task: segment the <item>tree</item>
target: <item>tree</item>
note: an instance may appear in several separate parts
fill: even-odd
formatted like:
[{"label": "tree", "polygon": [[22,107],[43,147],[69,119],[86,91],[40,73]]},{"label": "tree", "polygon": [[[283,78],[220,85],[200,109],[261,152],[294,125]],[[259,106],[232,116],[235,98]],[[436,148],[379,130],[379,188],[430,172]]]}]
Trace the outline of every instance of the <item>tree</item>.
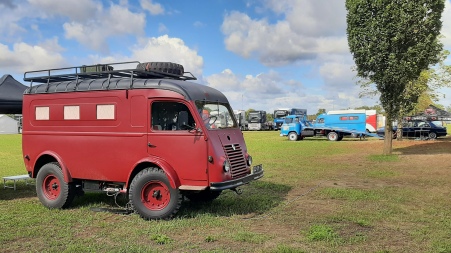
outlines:
[{"label": "tree", "polygon": [[246,120],[250,119],[249,118],[249,113],[254,111],[256,110],[251,108],[247,110],[246,109],[245,114]]},{"label": "tree", "polygon": [[274,121],[274,117],[272,113],[267,113],[266,116],[266,121],[269,122],[273,122]]},{"label": "tree", "polygon": [[321,114],[326,113],[326,109],[323,109],[322,108],[318,109],[318,112],[316,114],[316,116],[319,116]]},{"label": "tree", "polygon": [[357,75],[374,83],[380,94],[380,101],[386,113],[386,119],[384,149],[383,154],[392,154],[392,121],[397,118],[402,103],[399,98],[404,91],[408,83],[418,79],[421,72],[439,61],[439,54],[442,50],[443,46],[438,39],[442,25],[441,18],[444,7],[444,0],[419,0],[415,1],[407,0],[346,0],[347,18],[347,34],[348,44],[356,65]]}]

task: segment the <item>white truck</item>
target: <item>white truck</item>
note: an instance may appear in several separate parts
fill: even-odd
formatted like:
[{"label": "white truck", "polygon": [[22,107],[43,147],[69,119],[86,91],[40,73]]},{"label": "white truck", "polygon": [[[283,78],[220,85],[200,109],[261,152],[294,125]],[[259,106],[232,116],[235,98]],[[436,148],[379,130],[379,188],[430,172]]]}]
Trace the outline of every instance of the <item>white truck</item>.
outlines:
[{"label": "white truck", "polygon": [[246,120],[245,111],[246,110],[235,110],[233,111],[238,124],[242,132],[243,131],[248,130],[248,121]]}]

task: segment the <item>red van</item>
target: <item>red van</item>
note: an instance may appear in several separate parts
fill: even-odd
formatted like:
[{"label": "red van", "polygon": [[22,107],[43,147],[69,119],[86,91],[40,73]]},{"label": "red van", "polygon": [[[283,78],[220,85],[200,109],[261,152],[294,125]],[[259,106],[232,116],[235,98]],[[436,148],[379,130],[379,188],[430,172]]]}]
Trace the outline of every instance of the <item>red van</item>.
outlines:
[{"label": "red van", "polygon": [[183,66],[173,63],[158,62],[154,63],[125,62],[105,65],[84,66],[26,72],[23,80],[30,82],[30,86],[23,94],[23,155],[26,168],[30,176],[36,179],[36,189],[38,197],[44,206],[51,208],[64,208],[70,205],[75,196],[86,191],[104,191],[110,194],[128,194],[130,207],[144,219],[165,219],[173,217],[180,208],[183,196],[193,201],[209,201],[218,197],[223,190],[230,189],[236,191],[238,187],[263,177],[262,165],[252,166],[252,158],[249,154],[243,137],[227,98],[218,90],[190,81],[196,79],[191,73],[183,71]]}]

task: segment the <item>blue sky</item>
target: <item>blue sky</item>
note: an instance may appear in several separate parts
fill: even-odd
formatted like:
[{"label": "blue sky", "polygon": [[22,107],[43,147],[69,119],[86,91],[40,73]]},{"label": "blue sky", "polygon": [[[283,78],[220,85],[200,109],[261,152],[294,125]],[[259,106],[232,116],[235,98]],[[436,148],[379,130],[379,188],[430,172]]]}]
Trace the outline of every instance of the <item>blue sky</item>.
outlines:
[{"label": "blue sky", "polygon": [[[378,103],[378,98],[357,98],[361,88],[356,84],[355,73],[351,70],[354,64],[346,39],[346,12],[343,0],[211,0],[205,1],[163,0],[120,0],[110,1],[76,0],[0,0],[0,75],[11,74],[21,82],[25,71],[124,61],[167,61],[179,63],[198,78],[196,82],[213,87],[225,93],[234,109],[251,109],[271,111],[278,108],[294,107],[307,109],[309,114],[315,114],[320,107],[328,110],[372,106]],[[451,0],[447,0],[443,20],[442,35],[445,48],[451,50]],[[441,90],[446,95],[439,103],[445,106],[451,106],[451,88]]]}]

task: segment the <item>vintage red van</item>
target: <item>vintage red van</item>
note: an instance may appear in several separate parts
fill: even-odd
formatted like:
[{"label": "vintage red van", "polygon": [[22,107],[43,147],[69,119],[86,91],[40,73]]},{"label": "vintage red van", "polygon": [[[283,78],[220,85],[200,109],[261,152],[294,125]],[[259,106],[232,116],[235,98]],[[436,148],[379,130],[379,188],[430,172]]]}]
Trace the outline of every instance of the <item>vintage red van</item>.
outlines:
[{"label": "vintage red van", "polygon": [[64,208],[70,205],[75,196],[86,191],[101,191],[127,194],[131,209],[145,219],[165,219],[173,217],[181,206],[183,196],[193,201],[208,201],[217,198],[223,190],[230,189],[236,191],[238,187],[263,177],[262,165],[252,166],[252,158],[249,154],[244,139],[227,98],[220,91],[191,81],[197,79],[179,64],[159,62],[153,63],[126,62],[103,65],[85,66],[25,72],[24,80],[30,82],[30,86],[23,94],[23,155],[26,168],[30,176],[36,179],[36,189],[39,200],[48,208]]}]

